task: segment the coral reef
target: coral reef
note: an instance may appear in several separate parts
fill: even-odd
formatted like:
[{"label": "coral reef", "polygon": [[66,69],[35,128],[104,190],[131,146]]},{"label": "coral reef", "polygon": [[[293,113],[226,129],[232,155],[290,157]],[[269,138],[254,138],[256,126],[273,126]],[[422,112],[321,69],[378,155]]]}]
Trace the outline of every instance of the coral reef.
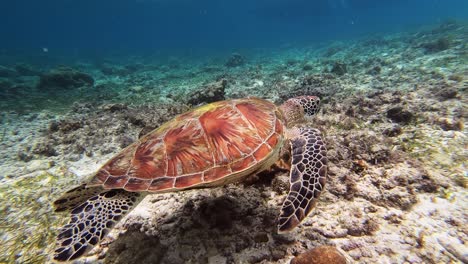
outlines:
[{"label": "coral reef", "polygon": [[227,67],[236,67],[244,65],[246,63],[246,59],[241,55],[237,53],[233,53],[226,62],[225,65]]},{"label": "coral reef", "polygon": [[18,74],[22,76],[39,76],[41,75],[41,71],[37,69],[32,65],[31,65],[24,63],[19,63],[15,65],[15,69]]},{"label": "coral reef", "polygon": [[396,106],[387,110],[387,117],[393,121],[398,123],[407,124],[411,122],[414,118],[414,115],[410,112],[408,110],[402,109],[404,108],[400,106]]},{"label": "coral reef", "polygon": [[100,70],[103,74],[108,75],[115,75],[124,76],[130,73],[122,66],[110,64],[108,63],[102,63],[104,64],[100,65]]},{"label": "coral reef", "polygon": [[347,67],[345,63],[336,61],[338,62],[336,62],[334,63],[330,71],[330,72],[339,76],[344,75],[346,72],[347,74]]},{"label": "coral reef", "polygon": [[8,68],[4,66],[1,66],[0,64],[0,77],[6,77],[8,78],[15,77],[19,74],[16,71],[16,70]]},{"label": "coral reef", "polygon": [[321,246],[316,248],[315,248],[301,254],[297,256],[291,260],[290,264],[344,264],[348,263],[346,259],[335,247],[327,246]]},{"label": "coral reef", "polygon": [[188,98],[187,103],[191,105],[198,105],[204,103],[209,103],[217,101],[224,100],[225,98],[225,88],[227,84],[227,80],[223,79],[217,82],[210,83],[204,86],[189,93],[186,98]]},{"label": "coral reef", "polygon": [[40,76],[39,82],[36,87],[41,90],[67,89],[72,89],[74,88],[94,86],[94,81],[93,77],[88,74],[81,72],[71,68],[65,67],[61,67],[52,70]]},{"label": "coral reef", "polygon": [[[0,155],[2,218],[1,240],[6,249],[0,255],[0,262],[13,263],[47,262],[53,246],[54,236],[64,217],[53,213],[50,203],[58,194],[91,174],[120,150],[169,119],[195,105],[225,98],[257,96],[280,103],[293,96],[308,94],[322,97],[322,111],[306,124],[321,129],[327,144],[329,161],[329,180],[316,209],[293,233],[277,234],[276,220],[289,183],[288,172],[275,167],[243,183],[217,188],[148,196],[111,234],[103,244],[76,263],[289,263],[292,259],[295,264],[316,254],[339,261],[338,252],[350,262],[365,263],[466,263],[467,220],[466,129],[467,94],[466,90],[468,26],[457,23],[445,23],[429,29],[330,44],[322,48],[310,47],[250,56],[247,64],[242,56],[234,58],[242,63],[229,67],[223,57],[191,61],[177,56],[164,62],[132,58],[120,63],[113,61],[71,65],[72,69],[55,68],[38,79],[39,67],[32,65],[4,65],[4,77],[0,77]],[[336,61],[346,65],[346,73],[338,66],[334,74],[330,68]],[[54,88],[62,92],[57,97],[50,94]]]},{"label": "coral reef", "polygon": [[437,41],[422,44],[422,46],[425,50],[427,53],[438,52],[443,51],[449,49],[450,45],[450,41],[447,37],[443,37],[436,40]]}]

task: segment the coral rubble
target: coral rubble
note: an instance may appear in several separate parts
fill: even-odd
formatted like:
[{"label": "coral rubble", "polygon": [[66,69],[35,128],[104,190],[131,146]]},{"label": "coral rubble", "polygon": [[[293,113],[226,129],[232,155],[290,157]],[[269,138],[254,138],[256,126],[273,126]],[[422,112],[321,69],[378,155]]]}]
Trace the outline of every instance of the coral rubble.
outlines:
[{"label": "coral rubble", "polygon": [[7,250],[0,252],[0,263],[47,262],[53,246],[54,236],[62,217],[52,212],[51,202],[60,192],[90,175],[120,150],[166,121],[198,104],[237,97],[257,96],[279,103],[290,97],[307,94],[322,96],[322,111],[306,124],[321,129],[327,144],[329,161],[329,177],[326,189],[315,211],[293,233],[277,234],[276,220],[289,183],[288,172],[275,168],[239,184],[216,188],[148,196],[111,234],[103,244],[77,263],[200,263],[290,263],[346,263],[461,263],[466,262],[467,221],[466,128],[467,90],[466,77],[468,72],[466,46],[468,39],[468,27],[460,23],[449,23],[418,31],[331,43],[321,48],[309,47],[249,56],[248,64],[243,56],[234,53],[226,62],[224,58],[189,61],[181,57],[173,57],[164,62],[132,58],[120,63],[112,61],[72,65],[68,68],[54,68],[46,73],[29,64],[7,65],[0,67],[0,137],[2,220],[0,237]]}]

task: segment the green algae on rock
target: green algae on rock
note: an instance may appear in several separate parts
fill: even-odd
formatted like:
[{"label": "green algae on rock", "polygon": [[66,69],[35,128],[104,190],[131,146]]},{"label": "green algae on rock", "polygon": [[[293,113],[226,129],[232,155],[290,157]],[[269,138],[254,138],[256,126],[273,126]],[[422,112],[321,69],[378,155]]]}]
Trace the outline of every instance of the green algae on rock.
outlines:
[{"label": "green algae on rock", "polygon": [[0,214],[4,216],[0,223],[0,235],[2,242],[2,250],[0,253],[0,263],[45,263],[48,259],[53,249],[55,238],[55,231],[58,226],[64,223],[63,219],[53,214],[51,203],[61,190],[63,188],[68,185],[63,176],[58,176],[52,175],[43,171],[35,173],[30,176],[26,176],[16,179],[3,179],[0,185]]}]

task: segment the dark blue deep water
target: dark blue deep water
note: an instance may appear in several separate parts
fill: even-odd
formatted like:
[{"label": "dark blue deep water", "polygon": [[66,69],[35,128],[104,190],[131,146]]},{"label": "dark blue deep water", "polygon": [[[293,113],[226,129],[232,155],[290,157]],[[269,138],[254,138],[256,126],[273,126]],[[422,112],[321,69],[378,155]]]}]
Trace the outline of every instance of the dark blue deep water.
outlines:
[{"label": "dark blue deep water", "polygon": [[320,1],[306,0],[200,0],[196,1],[184,0],[45,0],[38,1],[26,0],[5,1],[0,3],[0,49],[3,54],[15,51],[31,54],[41,53],[45,47],[53,54],[80,56],[97,56],[109,53],[136,54],[207,54],[253,48],[274,48],[290,45],[308,44],[325,40],[343,40],[371,33],[380,33],[403,30],[422,25],[439,23],[449,19],[466,19],[468,15],[468,0],[324,0]]}]

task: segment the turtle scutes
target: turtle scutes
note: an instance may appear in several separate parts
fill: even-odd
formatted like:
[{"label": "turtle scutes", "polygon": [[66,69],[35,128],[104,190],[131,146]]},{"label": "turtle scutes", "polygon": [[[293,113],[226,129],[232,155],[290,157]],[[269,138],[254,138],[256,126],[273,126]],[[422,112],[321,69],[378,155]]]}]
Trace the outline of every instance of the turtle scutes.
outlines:
[{"label": "turtle scutes", "polygon": [[279,159],[284,151],[291,152],[290,191],[282,207],[278,225],[279,231],[286,231],[295,227],[304,219],[314,206],[324,186],[327,170],[326,150],[318,130],[296,126],[304,121],[304,117],[312,115],[318,111],[319,98],[311,96],[304,96],[290,99],[278,107],[266,100],[251,98],[222,101],[205,105],[178,116],[143,137],[123,150],[108,162],[88,181],[62,195],[54,204],[57,211],[70,211],[71,221],[60,230],[54,260],[65,261],[75,259],[83,255],[99,242],[120,219],[138,204],[145,194],[171,192],[195,188],[219,186],[240,180],[247,176],[267,169]]}]

